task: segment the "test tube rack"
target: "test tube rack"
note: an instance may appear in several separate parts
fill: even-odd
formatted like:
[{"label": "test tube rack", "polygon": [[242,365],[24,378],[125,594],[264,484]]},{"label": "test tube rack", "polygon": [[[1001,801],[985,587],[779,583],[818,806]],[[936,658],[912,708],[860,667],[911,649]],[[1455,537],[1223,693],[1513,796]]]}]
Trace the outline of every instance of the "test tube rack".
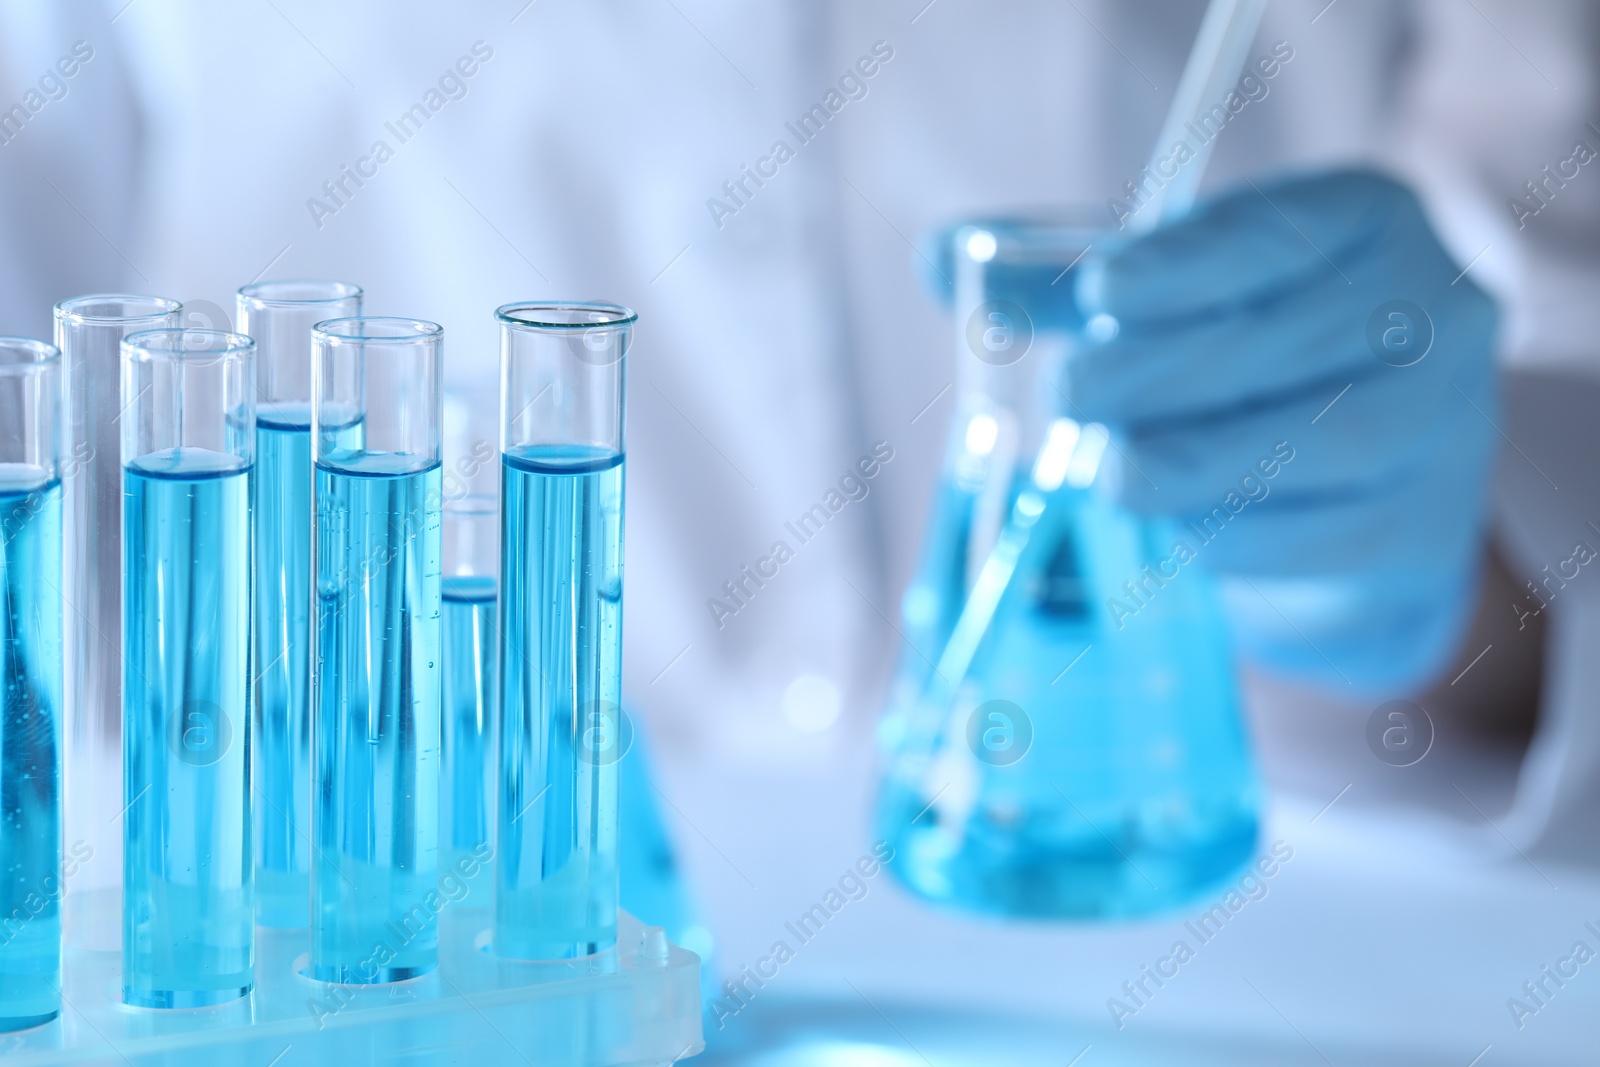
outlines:
[{"label": "test tube rack", "polygon": [[215,1008],[146,1010],[121,1003],[119,953],[65,950],[62,1014],[49,1024],[0,1036],[0,1059],[8,1066],[61,1065],[298,1067],[314,1064],[528,1064],[540,1067],[613,1067],[674,1064],[702,1050],[699,958],[624,912],[619,915],[617,948],[572,961],[525,962],[500,959],[487,951],[492,917],[486,908],[447,907],[439,916],[440,958],[438,969],[417,979],[382,985],[338,985],[313,981],[302,974],[309,961],[307,931],[256,928],[256,987],[250,996]]}]

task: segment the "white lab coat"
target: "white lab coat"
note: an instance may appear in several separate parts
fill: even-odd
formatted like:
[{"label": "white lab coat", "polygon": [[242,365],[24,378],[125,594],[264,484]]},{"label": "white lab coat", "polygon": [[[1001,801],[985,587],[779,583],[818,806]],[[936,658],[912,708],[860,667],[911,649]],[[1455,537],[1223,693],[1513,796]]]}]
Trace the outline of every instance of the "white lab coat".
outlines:
[{"label": "white lab coat", "polygon": [[[343,277],[367,288],[369,313],[418,315],[446,326],[446,381],[458,390],[492,383],[498,350],[493,307],[527,297],[605,298],[640,311],[630,379],[625,690],[662,752],[662,794],[729,958],[744,959],[784,909],[748,889],[805,879],[806,864],[853,860],[869,789],[870,731],[887,668],[899,651],[896,599],[911,570],[950,414],[951,329],[915,283],[911,240],[951,217],[1065,203],[1102,204],[1142,167],[1203,8],[1199,2],[912,0],[723,0],[331,5],[292,0],[234,6],[163,0],[8,7],[0,17],[0,108],[17,99],[81,39],[95,55],[0,150],[0,331],[47,336],[50,303],[81,291],[129,289],[231,307],[234,288],[260,276]],[[1206,185],[1277,167],[1367,161],[1402,172],[1422,189],[1447,244],[1507,304],[1506,360],[1592,364],[1600,317],[1600,173],[1590,164],[1521,229],[1506,201],[1594,132],[1596,14],[1583,2],[1278,0],[1251,54],[1287,40],[1295,56],[1222,138]],[[731,618],[707,607],[878,442],[892,451],[861,503],[850,503]],[[854,71],[865,88],[805,144],[790,128]],[[444,103],[403,141],[390,126],[433,88]],[[451,100],[439,80],[466,57],[465,96]],[[492,411],[477,429],[493,441]]]}]

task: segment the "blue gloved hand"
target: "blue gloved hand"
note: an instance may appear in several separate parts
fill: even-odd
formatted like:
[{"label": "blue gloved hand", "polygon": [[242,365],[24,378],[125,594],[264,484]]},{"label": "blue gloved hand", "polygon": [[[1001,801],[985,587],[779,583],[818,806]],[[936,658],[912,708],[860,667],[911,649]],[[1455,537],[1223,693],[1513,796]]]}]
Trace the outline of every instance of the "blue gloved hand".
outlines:
[{"label": "blue gloved hand", "polygon": [[[1495,437],[1494,305],[1439,245],[1413,193],[1385,177],[1345,170],[1248,187],[1200,205],[1184,219],[1141,237],[1111,233],[1073,274],[1076,316],[1089,323],[1059,383],[1066,414],[1110,426],[1113,443],[1101,472],[1129,508],[1181,520],[1201,563],[1224,577],[1223,594],[1246,655],[1269,669],[1331,684],[1354,695],[1395,694],[1424,684],[1445,667],[1473,614]],[[1012,297],[1037,321],[1065,321],[1064,297],[1045,296],[1029,281]]]}]

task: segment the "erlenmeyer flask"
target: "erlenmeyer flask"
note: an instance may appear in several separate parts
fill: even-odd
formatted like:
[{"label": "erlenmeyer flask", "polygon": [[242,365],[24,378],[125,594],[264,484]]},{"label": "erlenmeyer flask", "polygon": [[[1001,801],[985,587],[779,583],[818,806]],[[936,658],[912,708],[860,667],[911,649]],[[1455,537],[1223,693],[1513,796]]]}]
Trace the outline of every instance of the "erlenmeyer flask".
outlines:
[{"label": "erlenmeyer flask", "polygon": [[[992,292],[1020,295],[1037,309],[1070,307],[1068,270],[1100,236],[1080,226],[1010,222],[964,228],[954,235],[960,399],[923,556],[902,608],[908,642],[880,731],[886,762],[877,815],[878,833],[897,850],[890,869],[918,895],[968,910],[1042,919],[1135,916],[1179,905],[1229,878],[1246,862],[1257,840],[1260,787],[1240,716],[1227,633],[1199,558],[1204,544],[1184,527],[1132,516],[1092,487],[1108,438],[1105,429],[1060,416],[1069,407],[1053,383],[1083,330],[1070,313],[1034,314]],[[991,617],[974,605],[1002,590]]]}]

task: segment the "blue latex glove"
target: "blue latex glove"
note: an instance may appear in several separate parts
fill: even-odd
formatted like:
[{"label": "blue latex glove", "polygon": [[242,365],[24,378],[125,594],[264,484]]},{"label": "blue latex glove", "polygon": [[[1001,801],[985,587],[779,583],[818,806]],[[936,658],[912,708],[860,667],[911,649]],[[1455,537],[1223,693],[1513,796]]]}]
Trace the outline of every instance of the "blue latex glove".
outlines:
[{"label": "blue latex glove", "polygon": [[[1222,576],[1225,600],[1246,656],[1271,669],[1367,696],[1413,690],[1445,668],[1472,615],[1481,552],[1496,410],[1493,350],[1497,310],[1439,244],[1413,194],[1387,177],[1343,170],[1241,189],[1198,206],[1188,217],[1142,237],[1110,234],[1073,274],[1075,316],[1057,306],[1069,301],[1026,280],[1009,295],[1040,323],[1088,320],[1087,334],[1065,367],[1060,389],[1066,413],[1113,428],[1102,478],[1130,509],[1183,521],[1199,562]],[[1196,529],[1207,515],[1214,540],[1204,541]]]}]

